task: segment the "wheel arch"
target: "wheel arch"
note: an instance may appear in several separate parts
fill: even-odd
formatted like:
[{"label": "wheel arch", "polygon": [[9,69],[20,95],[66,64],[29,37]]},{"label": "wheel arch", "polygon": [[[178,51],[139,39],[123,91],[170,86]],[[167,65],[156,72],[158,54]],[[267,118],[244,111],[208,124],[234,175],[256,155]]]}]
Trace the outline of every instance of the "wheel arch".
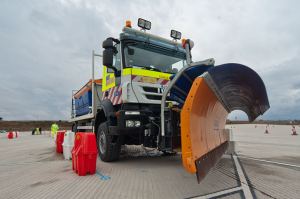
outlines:
[{"label": "wheel arch", "polygon": [[111,117],[115,115],[115,113],[113,105],[111,101],[109,100],[103,100],[100,105],[100,107],[97,112],[95,119],[95,134],[97,135],[99,125],[104,122],[107,121],[109,122]]}]

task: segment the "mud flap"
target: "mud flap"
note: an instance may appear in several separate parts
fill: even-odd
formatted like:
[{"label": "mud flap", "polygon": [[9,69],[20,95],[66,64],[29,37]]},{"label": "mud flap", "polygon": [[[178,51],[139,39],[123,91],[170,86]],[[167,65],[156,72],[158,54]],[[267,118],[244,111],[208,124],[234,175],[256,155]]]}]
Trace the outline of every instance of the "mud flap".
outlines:
[{"label": "mud flap", "polygon": [[229,113],[234,110],[242,110],[248,115],[249,121],[252,121],[260,115],[262,115],[269,107],[268,99],[265,87],[263,82],[256,72],[246,66],[238,64],[225,64],[218,66],[209,68],[203,75],[195,79],[186,99],[181,112],[181,129],[182,151],[182,159],[185,169],[191,173],[196,173],[198,181],[199,182],[204,178],[211,168],[215,165],[225,152],[228,146],[229,136],[225,129],[226,120]]}]

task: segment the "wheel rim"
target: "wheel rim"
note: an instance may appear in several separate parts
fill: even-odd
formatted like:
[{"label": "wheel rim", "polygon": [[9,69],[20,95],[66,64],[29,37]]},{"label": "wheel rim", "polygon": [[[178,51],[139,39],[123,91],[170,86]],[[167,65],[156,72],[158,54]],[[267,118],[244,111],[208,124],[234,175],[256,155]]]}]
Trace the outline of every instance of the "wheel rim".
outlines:
[{"label": "wheel rim", "polygon": [[103,130],[101,130],[99,137],[99,146],[101,154],[104,154],[106,150],[106,138],[105,134]]}]

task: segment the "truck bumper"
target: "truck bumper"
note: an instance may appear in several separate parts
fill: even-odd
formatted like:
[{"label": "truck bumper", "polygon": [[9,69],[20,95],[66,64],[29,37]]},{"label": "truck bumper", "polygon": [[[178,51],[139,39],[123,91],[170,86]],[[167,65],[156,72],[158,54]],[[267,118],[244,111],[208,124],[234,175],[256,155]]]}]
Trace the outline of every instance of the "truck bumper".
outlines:
[{"label": "truck bumper", "polygon": [[110,134],[113,135],[124,135],[135,134],[139,134],[143,132],[144,128],[142,127],[129,127],[121,128],[117,126],[110,126],[109,129]]},{"label": "truck bumper", "polygon": [[[117,125],[115,126],[110,126],[109,128],[110,134],[115,135],[121,135],[138,134],[143,133],[149,123],[150,123],[149,118],[152,114],[146,111],[129,111],[121,110],[123,111],[119,111],[119,114],[117,118]],[[128,122],[132,123],[135,125],[133,126],[128,126]],[[134,113],[135,112],[140,114],[125,114],[129,112],[132,113]],[[138,125],[135,124],[139,123],[138,124]]]}]

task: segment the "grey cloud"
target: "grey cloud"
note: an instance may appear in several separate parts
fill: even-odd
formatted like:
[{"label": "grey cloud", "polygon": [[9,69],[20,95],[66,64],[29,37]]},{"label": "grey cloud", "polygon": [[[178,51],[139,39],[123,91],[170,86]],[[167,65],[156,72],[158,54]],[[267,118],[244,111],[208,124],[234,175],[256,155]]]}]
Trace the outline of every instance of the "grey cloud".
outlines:
[{"label": "grey cloud", "polygon": [[[217,64],[232,62],[238,62],[249,66],[256,70],[264,79],[269,96],[271,108],[263,118],[270,119],[287,119],[299,118],[300,114],[299,79],[300,70],[298,66],[299,61],[300,25],[298,8],[300,3],[296,1],[250,1],[244,2],[215,0],[211,1],[160,1],[156,0],[147,2],[138,0],[130,1],[79,1],[50,0],[40,1],[36,0],[22,1],[5,0],[0,2],[0,67],[1,71],[0,84],[0,116],[6,119],[68,119],[70,112],[70,104],[71,90],[80,88],[90,77],[91,53],[92,49],[101,50],[100,45],[103,39],[108,36],[117,37],[127,19],[131,19],[135,28],[138,16],[152,21],[152,33],[168,37],[171,29],[182,31],[184,38],[193,38],[195,45],[193,50],[194,60],[202,60],[207,58],[214,57]],[[97,74],[101,73],[99,68]]]},{"label": "grey cloud", "polygon": [[297,55],[289,60],[278,64],[272,67],[268,70],[262,73],[267,89],[271,106],[271,109],[267,112],[266,117],[269,118],[279,119],[283,118],[288,119],[294,119],[299,118],[300,108],[299,104],[300,100],[300,91],[299,87],[295,87],[295,85],[300,85],[300,68],[296,66],[298,62],[299,64],[300,59]]},{"label": "grey cloud", "polygon": [[[90,78],[91,53],[92,49],[100,49],[100,43],[108,33],[103,25],[103,20],[100,14],[85,7],[70,6],[64,6],[57,2],[53,1],[33,1],[32,4],[7,2],[0,6],[3,10],[1,18],[1,25],[6,24],[4,29],[1,28],[0,36],[1,40],[0,57],[1,74],[0,87],[2,95],[0,99],[1,109],[0,113],[3,118],[8,119],[67,119],[70,114],[70,106],[71,90],[79,88],[82,84]],[[7,18],[14,15],[13,19]]]}]

